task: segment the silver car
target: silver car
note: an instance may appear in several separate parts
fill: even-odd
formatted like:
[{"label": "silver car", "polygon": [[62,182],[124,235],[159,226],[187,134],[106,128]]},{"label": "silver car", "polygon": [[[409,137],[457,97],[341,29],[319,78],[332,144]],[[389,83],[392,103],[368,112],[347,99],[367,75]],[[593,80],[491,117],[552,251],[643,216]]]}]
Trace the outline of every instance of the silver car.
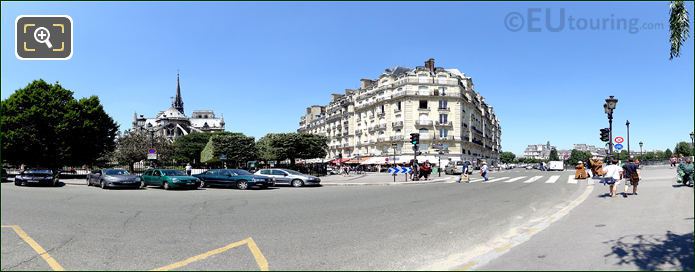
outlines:
[{"label": "silver car", "polygon": [[122,188],[139,188],[144,187],[141,179],[139,176],[130,174],[129,172],[123,169],[101,169],[99,170],[94,170],[87,174],[87,179],[86,181],[88,186],[98,186],[104,189],[117,187]]},{"label": "silver car", "polygon": [[313,176],[301,173],[297,171],[286,169],[273,168],[271,169],[261,169],[254,173],[257,175],[274,178],[275,185],[279,185],[283,184],[290,185],[297,187],[316,185],[316,186],[320,185],[320,178]]}]

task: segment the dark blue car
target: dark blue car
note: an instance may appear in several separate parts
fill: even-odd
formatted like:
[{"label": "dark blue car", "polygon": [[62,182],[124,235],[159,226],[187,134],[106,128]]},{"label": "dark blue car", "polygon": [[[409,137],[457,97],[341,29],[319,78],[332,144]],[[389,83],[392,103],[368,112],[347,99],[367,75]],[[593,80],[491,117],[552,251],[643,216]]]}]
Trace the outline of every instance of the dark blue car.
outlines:
[{"label": "dark blue car", "polygon": [[235,187],[239,189],[244,190],[250,187],[255,187],[266,188],[274,184],[271,178],[255,175],[245,170],[239,169],[210,169],[200,174],[192,175],[201,180],[201,187],[215,186],[226,187]]}]

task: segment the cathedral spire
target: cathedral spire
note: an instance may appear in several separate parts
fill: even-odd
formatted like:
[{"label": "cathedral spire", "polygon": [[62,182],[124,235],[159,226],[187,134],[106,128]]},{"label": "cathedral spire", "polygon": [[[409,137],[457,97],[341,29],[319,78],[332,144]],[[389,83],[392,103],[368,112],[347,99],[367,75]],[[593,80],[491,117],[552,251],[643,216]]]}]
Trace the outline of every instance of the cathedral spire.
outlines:
[{"label": "cathedral spire", "polygon": [[177,70],[177,82],[176,95],[175,99],[172,104],[172,108],[173,107],[179,111],[179,112],[184,113],[184,106],[181,95],[180,86],[179,74]]}]

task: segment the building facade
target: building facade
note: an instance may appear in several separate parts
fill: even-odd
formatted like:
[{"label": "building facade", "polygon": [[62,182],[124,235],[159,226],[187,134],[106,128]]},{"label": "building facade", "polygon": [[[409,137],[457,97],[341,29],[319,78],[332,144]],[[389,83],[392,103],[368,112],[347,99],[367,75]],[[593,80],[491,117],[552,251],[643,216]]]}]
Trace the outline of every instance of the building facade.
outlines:
[{"label": "building facade", "polygon": [[526,149],[524,150],[523,157],[527,158],[545,160],[549,159],[549,156],[552,149],[556,149],[557,150],[555,146],[551,146],[549,142],[549,141],[545,144],[540,144],[528,145]]},{"label": "building facade", "polygon": [[341,156],[345,158],[381,156],[387,158],[396,158],[396,162],[409,161],[415,154],[409,141],[411,133],[420,133],[419,149],[423,157],[417,157],[420,161],[436,159],[469,160],[475,161],[479,159],[494,163],[499,159],[501,129],[499,121],[493,109],[475,89],[471,78],[456,69],[447,69],[435,66],[434,59],[430,59],[422,66],[414,68],[398,67],[387,69],[378,79],[362,79],[359,89],[347,89],[343,94],[333,94],[330,103],[324,106],[312,106],[307,108],[305,115],[301,117],[298,132],[320,134],[329,137],[328,158],[335,158]]},{"label": "building facade", "polygon": [[599,156],[604,157],[607,153],[607,149],[594,146],[595,145],[579,144],[574,144],[573,146],[575,150],[582,151],[586,151],[590,152],[593,156]]},{"label": "building facade", "polygon": [[190,118],[184,112],[184,105],[181,92],[179,76],[177,73],[177,80],[176,95],[171,107],[158,113],[155,117],[150,118],[134,113],[131,132],[152,132],[158,136],[163,136],[173,141],[177,138],[184,135],[195,132],[212,132],[225,130],[225,122],[223,117],[217,117],[213,110],[199,110],[193,111]]}]

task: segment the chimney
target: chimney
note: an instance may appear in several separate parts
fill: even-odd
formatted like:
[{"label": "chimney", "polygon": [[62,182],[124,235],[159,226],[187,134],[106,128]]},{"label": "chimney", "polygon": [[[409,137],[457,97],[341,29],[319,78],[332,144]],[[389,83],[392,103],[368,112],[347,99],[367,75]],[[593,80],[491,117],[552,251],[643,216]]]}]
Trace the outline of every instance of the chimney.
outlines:
[{"label": "chimney", "polygon": [[373,81],[369,79],[360,79],[360,89],[365,89],[369,88],[372,85]]},{"label": "chimney", "polygon": [[425,62],[425,66],[429,71],[433,73],[435,69],[435,61],[432,57]]}]

